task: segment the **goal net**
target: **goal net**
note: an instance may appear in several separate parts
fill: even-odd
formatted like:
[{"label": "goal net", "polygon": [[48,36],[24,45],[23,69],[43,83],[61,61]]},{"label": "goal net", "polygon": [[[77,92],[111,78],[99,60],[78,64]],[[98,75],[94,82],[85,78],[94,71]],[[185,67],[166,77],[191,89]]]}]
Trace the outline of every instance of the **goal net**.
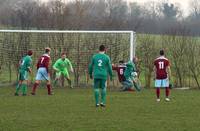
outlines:
[{"label": "goal net", "polygon": [[[19,61],[26,53],[28,49],[32,49],[34,51],[33,60],[33,64],[34,74],[36,71],[35,67],[38,57],[42,55],[45,47],[49,47],[52,49],[51,54],[52,64],[60,57],[62,52],[66,52],[67,56],[71,61],[75,70],[74,74],[72,74],[75,84],[78,85],[84,84],[88,82],[87,73],[88,65],[90,61],[92,55],[98,52],[98,49],[101,44],[104,44],[108,49],[106,53],[111,57],[112,63],[116,63],[120,60],[129,61],[127,60],[132,59],[135,54],[135,39],[136,39],[134,31],[63,31],[41,30],[0,30],[0,83],[11,83],[16,82],[18,69],[17,66]],[[52,74],[54,74],[51,64],[50,68]],[[34,75],[30,80],[34,80]],[[52,79],[54,75],[51,75]]]}]

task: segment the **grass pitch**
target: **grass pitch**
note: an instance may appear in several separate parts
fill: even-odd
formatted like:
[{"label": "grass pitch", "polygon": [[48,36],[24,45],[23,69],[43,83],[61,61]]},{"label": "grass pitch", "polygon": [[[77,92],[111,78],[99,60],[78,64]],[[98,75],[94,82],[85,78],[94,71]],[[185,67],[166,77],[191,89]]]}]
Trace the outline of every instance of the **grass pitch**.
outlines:
[{"label": "grass pitch", "polygon": [[164,102],[164,90],[161,91],[161,102],[156,102],[155,97],[155,91],[150,89],[141,91],[143,92],[124,92],[108,91],[107,96],[107,108],[95,108],[94,103],[93,93],[92,89],[70,89],[58,88],[54,89],[55,95],[51,96],[47,96],[47,90],[43,88],[37,89],[37,96],[13,96],[15,89],[10,87],[0,88],[0,131],[200,131],[200,91],[198,90],[190,90],[184,91],[176,90],[172,90],[170,102]]}]

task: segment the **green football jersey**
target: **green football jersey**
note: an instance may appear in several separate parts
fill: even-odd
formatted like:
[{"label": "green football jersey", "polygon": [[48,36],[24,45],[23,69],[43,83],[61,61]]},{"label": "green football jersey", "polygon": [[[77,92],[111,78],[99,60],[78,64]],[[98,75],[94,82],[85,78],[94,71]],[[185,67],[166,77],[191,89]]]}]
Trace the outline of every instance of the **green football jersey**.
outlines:
[{"label": "green football jersey", "polygon": [[29,71],[29,68],[31,68],[32,60],[31,56],[27,55],[28,56],[23,57],[21,61],[20,68],[19,67],[20,70]]},{"label": "green football jersey", "polygon": [[95,79],[107,79],[108,72],[110,76],[112,79],[112,68],[110,60],[110,57],[108,55],[100,53],[97,54],[95,54],[92,58],[91,62],[89,66],[89,73],[91,76],[93,72],[93,74]]},{"label": "green football jersey", "polygon": [[125,65],[127,66],[124,73],[125,79],[129,81],[132,81],[134,76],[133,75],[134,72],[136,72],[136,68],[134,63],[131,61],[130,61]]},{"label": "green football jersey", "polygon": [[68,60],[70,59],[65,58],[64,62],[61,57],[60,59],[57,60],[53,66],[53,68],[58,70],[61,71],[69,71],[66,69],[72,68],[72,65],[70,61]]}]

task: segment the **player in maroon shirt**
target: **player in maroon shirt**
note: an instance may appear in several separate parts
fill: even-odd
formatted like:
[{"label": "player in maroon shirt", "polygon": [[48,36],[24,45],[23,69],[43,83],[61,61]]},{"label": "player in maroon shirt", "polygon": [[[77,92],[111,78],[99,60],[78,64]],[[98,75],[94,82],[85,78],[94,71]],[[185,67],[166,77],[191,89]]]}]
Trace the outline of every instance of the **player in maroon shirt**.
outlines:
[{"label": "player in maroon shirt", "polygon": [[170,63],[168,59],[164,56],[164,50],[160,50],[160,56],[154,60],[154,65],[155,79],[155,83],[157,98],[158,103],[160,100],[160,88],[165,88],[166,92],[164,93],[166,93],[166,97],[165,99],[166,101],[170,101],[169,96],[170,91],[169,88],[169,83],[171,74],[170,67]]},{"label": "player in maroon shirt", "polygon": [[51,58],[50,57],[50,53],[51,49],[49,48],[45,48],[45,54],[42,55],[39,59],[37,63],[37,71],[36,80],[34,85],[32,89],[32,93],[30,94],[35,95],[36,89],[38,86],[41,80],[46,80],[47,82],[48,95],[52,95],[50,79],[49,72],[49,66]]},{"label": "player in maroon shirt", "polygon": [[119,60],[119,65],[114,65],[113,63],[112,68],[112,69],[116,71],[118,75],[119,82],[122,83],[124,81],[125,81],[124,73],[126,68],[126,65],[125,65],[123,60],[121,60],[120,62]]}]

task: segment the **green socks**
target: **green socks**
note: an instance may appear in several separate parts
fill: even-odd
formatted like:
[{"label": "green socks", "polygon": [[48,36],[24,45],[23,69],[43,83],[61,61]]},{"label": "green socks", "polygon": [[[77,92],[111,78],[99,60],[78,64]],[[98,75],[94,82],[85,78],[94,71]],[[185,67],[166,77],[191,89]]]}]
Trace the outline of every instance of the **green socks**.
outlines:
[{"label": "green socks", "polygon": [[26,84],[22,84],[22,94],[25,95],[27,94],[27,85]]},{"label": "green socks", "polygon": [[101,101],[104,105],[106,101],[106,88],[103,88],[101,91]]},{"label": "green socks", "polygon": [[21,86],[21,84],[18,84],[16,88],[16,94],[18,94]]},{"label": "green socks", "polygon": [[[104,105],[106,101],[106,88],[105,88],[101,90],[101,101]],[[100,92],[98,88],[96,89],[94,89],[95,101],[96,104],[99,104],[99,92]]]},{"label": "green socks", "polygon": [[70,79],[67,79],[68,83],[70,86],[71,87],[72,87],[72,83]]},{"label": "green socks", "polygon": [[27,85],[25,84],[18,84],[16,88],[16,93],[14,94],[18,95],[21,88],[22,88],[22,94],[25,95],[27,94]]},{"label": "green socks", "polygon": [[138,83],[134,82],[134,86],[137,91],[141,91],[141,88]]},{"label": "green socks", "polygon": [[97,88],[94,89],[95,100],[96,104],[99,104],[99,89]]},{"label": "green socks", "polygon": [[55,87],[56,85],[58,80],[56,79],[53,84]]}]

